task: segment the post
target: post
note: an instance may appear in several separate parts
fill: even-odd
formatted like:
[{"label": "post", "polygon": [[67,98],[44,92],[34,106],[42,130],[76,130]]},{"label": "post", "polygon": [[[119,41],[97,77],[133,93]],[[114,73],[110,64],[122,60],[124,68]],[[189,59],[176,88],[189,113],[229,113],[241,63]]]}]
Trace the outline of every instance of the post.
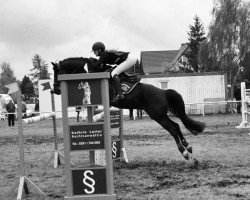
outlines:
[{"label": "post", "polygon": [[[247,120],[247,117],[249,113],[248,114],[247,107],[247,101],[246,97],[250,90],[247,90],[246,87],[245,82],[241,82],[241,97],[242,111],[241,109],[242,117],[242,121],[240,125],[235,127],[238,128],[250,128],[250,124]],[[248,99],[249,101],[249,98]]]}]

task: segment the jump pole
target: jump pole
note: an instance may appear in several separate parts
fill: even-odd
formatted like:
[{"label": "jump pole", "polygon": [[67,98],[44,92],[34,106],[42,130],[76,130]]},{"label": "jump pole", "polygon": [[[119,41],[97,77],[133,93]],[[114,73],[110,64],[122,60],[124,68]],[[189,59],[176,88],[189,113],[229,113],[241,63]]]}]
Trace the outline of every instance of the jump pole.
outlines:
[{"label": "jump pole", "polygon": [[[62,160],[64,160],[64,156],[60,152],[58,149],[57,133],[56,120],[56,114],[52,116],[53,126],[54,142],[54,151],[51,155],[49,159],[45,164],[44,167],[47,167],[50,163],[53,159],[54,161],[54,169],[55,169],[60,165],[61,165],[61,160]],[[51,89],[50,94],[51,92],[51,100],[52,112],[56,113],[55,112],[55,107],[54,94]],[[70,164],[74,165],[73,163]],[[60,161],[60,157],[61,159]]]},{"label": "jump pole", "polygon": [[24,190],[25,194],[29,194],[28,184],[34,188],[37,192],[39,194],[45,197],[45,199],[47,199],[46,195],[30,180],[26,177],[25,172],[24,150],[23,140],[23,136],[22,117],[22,108],[21,97],[21,93],[19,90],[17,93],[17,105],[18,123],[18,128],[19,146],[19,153],[20,171],[20,177],[19,182],[15,183],[8,193],[7,192],[6,196],[10,196],[17,187],[18,189],[17,200],[21,200],[23,196],[23,192]]}]

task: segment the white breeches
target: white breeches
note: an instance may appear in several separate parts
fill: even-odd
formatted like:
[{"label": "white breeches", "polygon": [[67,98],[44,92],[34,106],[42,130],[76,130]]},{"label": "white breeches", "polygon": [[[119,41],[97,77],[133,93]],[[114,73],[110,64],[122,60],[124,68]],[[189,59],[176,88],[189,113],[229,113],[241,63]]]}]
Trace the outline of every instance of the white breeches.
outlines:
[{"label": "white breeches", "polygon": [[129,69],[136,64],[137,58],[131,53],[129,53],[128,57],[125,61],[120,64],[112,71],[111,75],[112,77],[116,74],[118,75],[125,71]]}]

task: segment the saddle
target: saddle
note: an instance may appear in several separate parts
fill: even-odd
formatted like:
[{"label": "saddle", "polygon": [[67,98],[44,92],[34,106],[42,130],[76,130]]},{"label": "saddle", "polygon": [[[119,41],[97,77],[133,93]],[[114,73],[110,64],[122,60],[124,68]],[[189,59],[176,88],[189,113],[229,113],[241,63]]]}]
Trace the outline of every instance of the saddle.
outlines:
[{"label": "saddle", "polygon": [[119,75],[121,83],[121,88],[123,92],[123,94],[127,94],[131,92],[140,81],[141,79],[138,74],[128,74],[124,72]]},{"label": "saddle", "polygon": [[[121,88],[123,92],[123,94],[127,94],[131,92],[139,82],[140,82],[141,78],[138,73],[134,74],[129,74],[125,72],[124,72],[119,75],[119,76],[121,84]],[[106,72],[110,72],[110,74],[117,65],[107,65],[107,63],[104,67]],[[112,84],[113,84],[112,80],[111,83]]]}]

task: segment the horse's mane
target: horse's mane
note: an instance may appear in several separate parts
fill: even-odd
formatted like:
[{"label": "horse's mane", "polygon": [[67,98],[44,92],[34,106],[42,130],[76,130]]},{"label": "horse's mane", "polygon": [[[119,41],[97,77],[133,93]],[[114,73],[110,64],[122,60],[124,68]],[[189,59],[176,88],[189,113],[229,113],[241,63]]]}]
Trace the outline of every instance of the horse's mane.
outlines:
[{"label": "horse's mane", "polygon": [[85,64],[88,63],[88,58],[80,57],[69,57],[71,58],[67,58],[61,61],[59,61],[59,69],[61,73],[69,73],[71,74],[76,73],[87,72],[84,69]]},{"label": "horse's mane", "polygon": [[87,61],[88,63],[88,58],[80,57],[69,57],[71,58],[67,58],[59,62],[60,65],[66,65],[70,64],[75,63],[79,64],[81,62],[85,64],[86,64]]},{"label": "horse's mane", "polygon": [[94,63],[98,60],[97,59],[90,57],[92,58],[76,57],[69,57],[71,58],[67,58],[61,61],[59,61],[59,73],[62,74],[67,74],[82,73],[86,73],[86,69],[85,71],[84,67],[87,62],[88,66],[88,70],[91,71],[95,71],[92,69],[93,63]]}]

